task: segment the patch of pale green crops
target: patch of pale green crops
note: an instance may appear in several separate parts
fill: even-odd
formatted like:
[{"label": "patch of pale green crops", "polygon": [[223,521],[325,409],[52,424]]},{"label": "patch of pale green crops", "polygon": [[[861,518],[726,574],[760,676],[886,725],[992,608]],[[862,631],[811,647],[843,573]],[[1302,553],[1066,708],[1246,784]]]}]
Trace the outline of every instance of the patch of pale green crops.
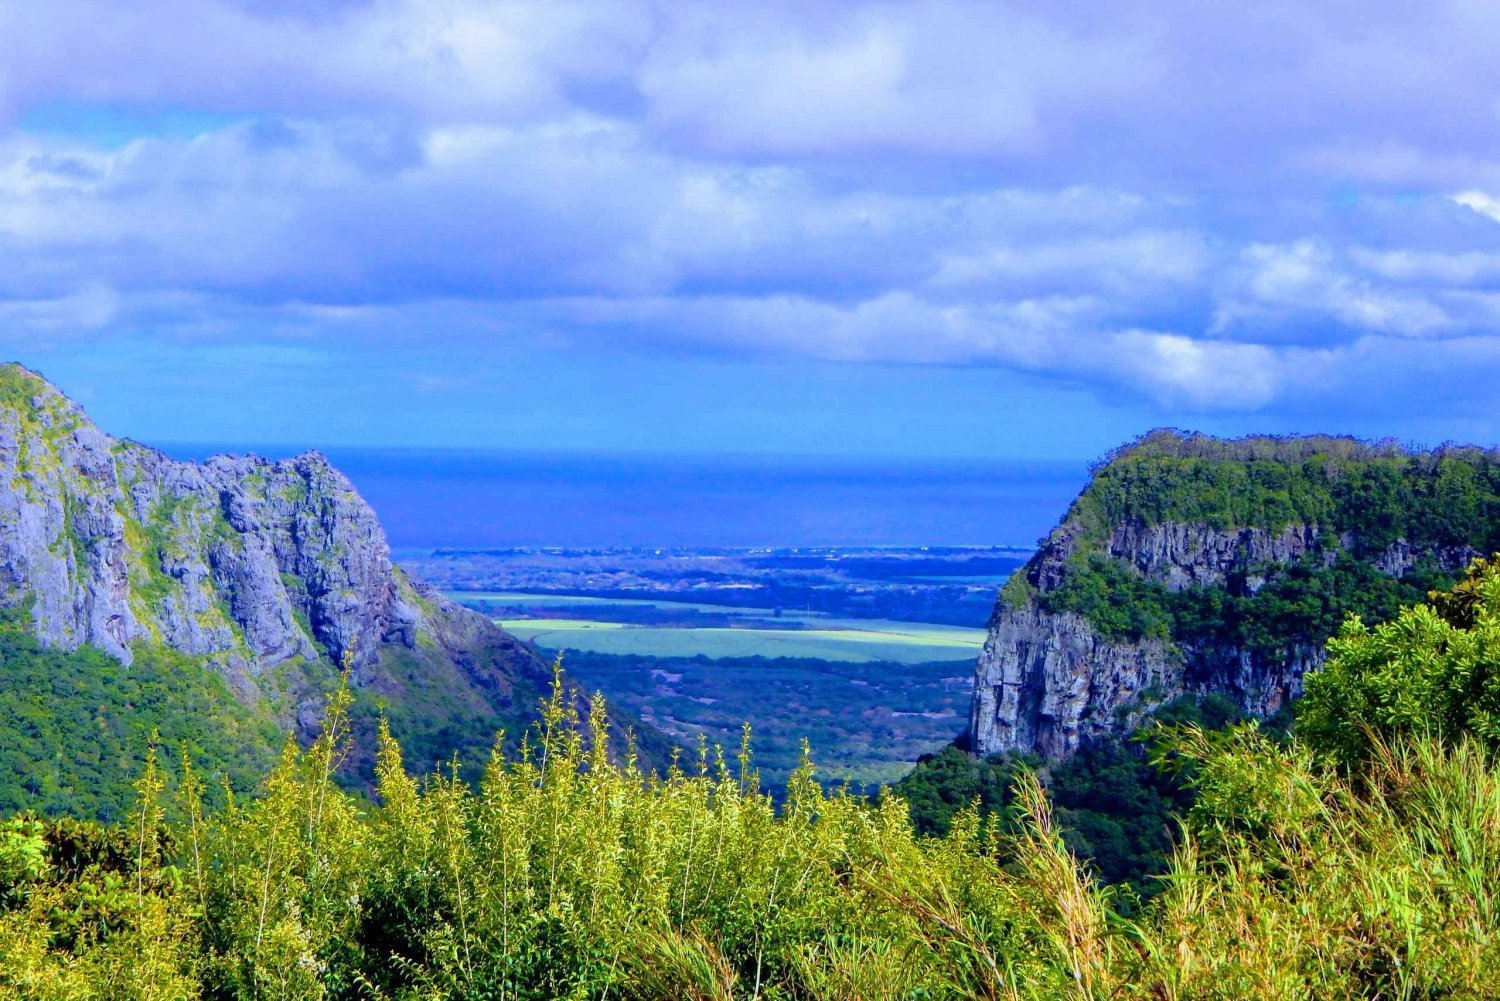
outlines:
[{"label": "patch of pale green crops", "polygon": [[982,646],[985,631],[905,623],[882,624],[850,619],[847,628],[786,629],[734,628],[679,628],[625,625],[581,619],[518,619],[498,621],[502,628],[549,651],[575,650],[615,655],[639,655],[665,657],[707,656],[711,658],[768,657],[809,658],[850,662],[894,661],[900,663],[920,663],[946,659],[958,660],[976,656]]}]

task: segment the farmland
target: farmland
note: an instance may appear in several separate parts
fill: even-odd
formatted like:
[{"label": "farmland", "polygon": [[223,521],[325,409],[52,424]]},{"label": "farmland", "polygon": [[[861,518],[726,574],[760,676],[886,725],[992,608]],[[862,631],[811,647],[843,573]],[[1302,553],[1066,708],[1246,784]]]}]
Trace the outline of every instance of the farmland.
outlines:
[{"label": "farmland", "polygon": [[835,617],[815,612],[786,613],[775,609],[726,607],[706,603],[664,602],[591,596],[453,591],[447,596],[491,616],[505,629],[546,651],[578,651],[622,655],[725,658],[762,657],[813,658],[844,662],[890,661],[909,664],[974,658],[983,642],[985,630],[968,627],[877,619]]},{"label": "farmland", "polygon": [[655,627],[577,618],[560,619],[500,619],[501,627],[547,651],[577,651],[623,655],[724,658],[764,657],[813,658],[830,661],[864,663],[883,661],[911,664],[943,660],[962,660],[976,657],[984,637],[983,630],[870,620],[857,626],[846,620],[830,620],[811,628],[714,627],[710,628]]},{"label": "farmland", "polygon": [[717,606],[712,604],[493,591],[449,594],[482,611],[547,656],[562,654],[568,673],[593,690],[599,690],[690,747],[699,738],[728,747],[738,743],[742,724],[751,724],[759,763],[767,788],[778,789],[796,764],[803,737],[809,741],[826,781],[874,785],[899,779],[918,756],[939,750],[961,730],[971,690],[973,663],[985,635],[984,630],[955,626]]},{"label": "farmland", "polygon": [[870,785],[893,782],[910,770],[913,761],[948,744],[963,728],[972,686],[971,660],[914,663],[841,661],[807,658],[637,656],[578,652],[564,655],[566,671],[590,689],[602,691],[691,748],[700,737],[730,749],[739,743],[743,724],[750,723],[757,765],[768,788],[778,789],[799,760],[802,740],[807,739],[822,780]]}]

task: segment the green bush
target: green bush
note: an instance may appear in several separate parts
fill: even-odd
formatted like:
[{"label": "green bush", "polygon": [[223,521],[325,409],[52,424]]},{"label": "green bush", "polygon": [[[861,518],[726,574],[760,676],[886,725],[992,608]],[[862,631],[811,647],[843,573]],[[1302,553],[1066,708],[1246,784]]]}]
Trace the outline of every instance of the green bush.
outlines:
[{"label": "green bush", "polygon": [[1405,609],[1394,620],[1371,628],[1354,616],[1329,644],[1329,659],[1324,669],[1307,677],[1298,728],[1309,745],[1349,766],[1366,759],[1374,747],[1394,739],[1428,735],[1449,741],[1468,735],[1491,747],[1500,747],[1500,575],[1493,564],[1477,560],[1466,579],[1449,594],[1435,594],[1433,603]]},{"label": "green bush", "polygon": [[1060,586],[1039,596],[1038,601],[1044,610],[1053,614],[1073,613],[1085,617],[1101,636],[1113,640],[1171,639],[1174,627],[1174,597],[1164,585],[1147,578],[1123,563],[1095,553],[1070,568]]},{"label": "green bush", "polygon": [[602,703],[582,730],[560,684],[544,708],[539,734],[515,757],[497,753],[476,789],[451,773],[412,778],[388,733],[381,738],[378,806],[346,793],[333,779],[348,748],[348,694],[334,698],[324,736],[305,753],[289,746],[258,797],[204,810],[202,778],[188,765],[168,797],[166,778],[149,754],[128,823],[108,831],[18,824],[6,829],[8,891],[0,902],[0,999],[160,998],[393,999],[909,999],[1495,997],[1500,950],[1500,769],[1491,753],[1462,737],[1448,744],[1425,737],[1383,745],[1357,777],[1323,765],[1303,743],[1276,744],[1254,725],[1179,732],[1169,751],[1189,764],[1196,797],[1158,895],[1129,917],[1063,847],[1054,808],[1027,769],[1017,768],[1008,823],[995,826],[961,810],[941,839],[915,834],[899,797],[877,803],[820,789],[807,766],[778,812],[758,790],[747,754],[730,764],[713,752],[658,779],[607,755]]}]

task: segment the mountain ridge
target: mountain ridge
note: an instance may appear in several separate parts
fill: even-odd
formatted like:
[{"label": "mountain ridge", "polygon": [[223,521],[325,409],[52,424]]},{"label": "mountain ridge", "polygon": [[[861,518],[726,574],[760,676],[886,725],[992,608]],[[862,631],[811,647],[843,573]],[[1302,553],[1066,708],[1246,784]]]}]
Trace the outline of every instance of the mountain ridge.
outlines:
[{"label": "mountain ridge", "polygon": [[[254,456],[215,456],[196,464],[102,432],[79,406],[35,372],[15,363],[0,366],[0,605],[15,610],[46,649],[96,648],[128,666],[144,651],[170,649],[192,667],[221,677],[244,712],[307,739],[319,726],[324,702],[342,665],[348,665],[358,724],[354,772],[369,772],[375,717],[386,714],[418,768],[432,768],[454,754],[476,769],[487,756],[497,730],[520,734],[553,676],[535,653],[481,615],[454,604],[396,568],[378,518],[347,478],[316,451],[277,461]],[[648,758],[665,750],[664,741],[642,726]]]}]

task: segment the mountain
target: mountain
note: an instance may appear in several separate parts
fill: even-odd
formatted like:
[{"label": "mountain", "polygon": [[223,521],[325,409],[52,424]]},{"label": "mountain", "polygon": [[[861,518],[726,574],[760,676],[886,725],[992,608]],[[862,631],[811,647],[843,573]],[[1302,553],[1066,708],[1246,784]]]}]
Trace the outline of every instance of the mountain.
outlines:
[{"label": "mountain", "polygon": [[1218,439],[1179,431],[1156,431],[1116,451],[1095,467],[1091,480],[1031,560],[1003,588],[979,663],[967,742],[978,755],[1020,751],[1062,760],[1092,740],[1130,733],[1153,708],[1187,696],[1226,695],[1241,713],[1275,715],[1300,693],[1302,675],[1323,662],[1325,641],[1349,613],[1379,621],[1454,580],[1475,556],[1500,549],[1500,453],[1452,445],[1428,452],[1334,437]]},{"label": "mountain", "polygon": [[[304,739],[315,729],[341,663],[350,666],[358,736],[350,774],[368,773],[373,719],[384,711],[416,768],[429,768],[455,754],[471,766],[483,762],[500,727],[519,735],[551,680],[551,669],[511,635],[410,578],[394,565],[379,521],[348,480],[315,451],[279,462],[253,456],[218,456],[197,465],[101,432],[78,406],[33,372],[15,364],[0,366],[0,601],[10,633],[0,659],[0,758],[37,793],[50,782],[80,792],[78,774],[110,773],[93,746],[102,738],[119,755],[139,755],[121,734],[136,733],[147,716],[161,729],[164,742],[179,735],[220,771],[230,768],[220,756],[264,757],[290,732]],[[642,731],[648,756],[666,748],[659,734]],[[50,747],[39,731],[67,739],[66,746]],[[40,693],[19,683],[23,678],[51,689]]]}]

